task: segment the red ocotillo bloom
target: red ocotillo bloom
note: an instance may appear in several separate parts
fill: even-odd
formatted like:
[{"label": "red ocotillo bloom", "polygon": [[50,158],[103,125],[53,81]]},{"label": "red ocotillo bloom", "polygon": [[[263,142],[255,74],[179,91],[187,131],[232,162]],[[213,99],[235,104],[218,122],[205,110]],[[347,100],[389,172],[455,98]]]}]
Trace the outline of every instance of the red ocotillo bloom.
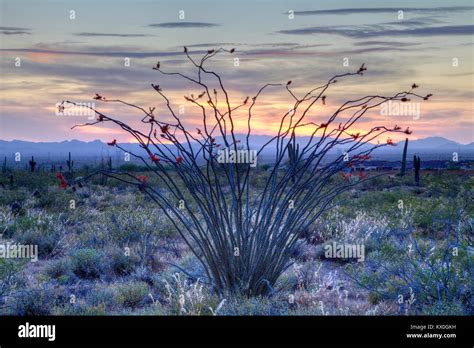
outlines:
[{"label": "red ocotillo bloom", "polygon": [[159,127],[161,128],[161,132],[165,134],[168,133],[169,129],[169,125],[167,125]]},{"label": "red ocotillo bloom", "polygon": [[349,181],[350,177],[351,177],[351,173],[341,173],[342,177],[343,177],[344,181]]},{"label": "red ocotillo bloom", "polygon": [[69,185],[67,181],[63,175],[62,173],[58,172],[57,174],[56,172],[56,176],[60,181],[60,182],[59,186],[64,189],[66,189],[68,186]]},{"label": "red ocotillo bloom", "polygon": [[146,184],[148,179],[147,176],[143,175],[141,175],[137,177],[139,181],[141,181],[142,184]]},{"label": "red ocotillo bloom", "polygon": [[160,160],[158,156],[154,154],[153,154],[149,156],[151,157],[150,158],[152,162],[156,163],[160,162]]},{"label": "red ocotillo bloom", "polygon": [[182,156],[178,156],[177,158],[176,156],[176,162],[177,164],[181,164],[183,161],[184,160]]},{"label": "red ocotillo bloom", "polygon": [[111,146],[115,146],[117,142],[117,140],[115,139],[112,141],[107,143],[107,145]]}]

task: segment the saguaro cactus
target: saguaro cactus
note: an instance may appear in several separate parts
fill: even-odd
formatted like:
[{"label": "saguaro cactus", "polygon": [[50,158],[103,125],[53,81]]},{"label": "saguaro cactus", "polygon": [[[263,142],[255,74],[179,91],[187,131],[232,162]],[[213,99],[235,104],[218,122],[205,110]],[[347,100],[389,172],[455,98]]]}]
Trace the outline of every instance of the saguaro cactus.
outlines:
[{"label": "saguaro cactus", "polygon": [[35,167],[37,163],[38,162],[34,161],[34,156],[32,156],[31,160],[29,162],[30,168],[32,173],[33,171],[34,173]]},{"label": "saguaro cactus", "polygon": [[415,154],[413,162],[414,167],[415,181],[416,185],[419,186],[420,182],[420,173],[421,161],[419,155],[418,158]]},{"label": "saguaro cactus", "polygon": [[289,167],[289,169],[292,173],[291,179],[294,184],[295,181],[295,176],[296,166],[298,162],[299,154],[299,144],[296,144],[296,140],[294,136],[292,143],[289,143],[288,146]]},{"label": "saguaro cactus", "polygon": [[71,160],[71,152],[69,152],[68,159],[66,162],[68,169],[69,173],[73,173],[73,170],[74,162],[75,161]]},{"label": "saguaro cactus", "polygon": [[403,154],[402,159],[400,174],[400,176],[404,176],[406,171],[406,160],[407,152],[408,142],[408,138],[406,138],[404,146]]}]

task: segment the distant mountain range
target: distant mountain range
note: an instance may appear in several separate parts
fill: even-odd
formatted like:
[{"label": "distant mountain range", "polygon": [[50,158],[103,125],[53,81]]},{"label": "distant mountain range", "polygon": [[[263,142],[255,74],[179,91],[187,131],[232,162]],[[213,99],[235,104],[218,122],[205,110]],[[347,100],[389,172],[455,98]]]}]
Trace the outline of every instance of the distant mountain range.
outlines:
[{"label": "distant mountain range", "polygon": [[[98,140],[87,142],[76,140],[57,142],[33,142],[17,140],[9,141],[0,140],[0,157],[7,156],[8,161],[13,160],[15,152],[20,152],[22,156],[28,157],[33,155],[39,159],[50,159],[65,158],[70,151],[74,158],[92,157],[97,158],[110,156],[115,157],[122,155],[122,151]],[[423,156],[427,159],[451,159],[453,152],[458,152],[460,159],[474,159],[474,143],[462,144],[440,137],[429,137],[422,139],[409,141],[408,152],[408,156],[418,155]],[[373,153],[373,157],[387,158],[400,156],[403,150],[403,141],[395,146],[387,146],[377,150]],[[271,139],[271,136],[257,135],[251,135],[250,142],[252,148],[257,149]],[[138,153],[142,151],[136,143],[119,144],[128,151]],[[263,157],[271,157],[274,147],[269,147],[263,153]],[[298,143],[303,144],[308,141],[308,137],[301,137],[297,139]],[[245,140],[245,135],[236,136],[243,144]],[[339,146],[334,153],[344,151],[344,146]],[[221,139],[217,138],[215,142],[219,143]]]}]

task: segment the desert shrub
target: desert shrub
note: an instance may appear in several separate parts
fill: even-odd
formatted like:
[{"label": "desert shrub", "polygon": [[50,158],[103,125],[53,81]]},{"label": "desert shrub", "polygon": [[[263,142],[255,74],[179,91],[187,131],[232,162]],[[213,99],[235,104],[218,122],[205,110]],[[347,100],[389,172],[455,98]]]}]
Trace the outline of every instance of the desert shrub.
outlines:
[{"label": "desert shrub", "polygon": [[85,279],[90,279],[99,278],[101,274],[102,270],[102,264],[101,253],[94,249],[86,248],[77,250],[71,255],[72,269],[74,273],[79,277]]},{"label": "desert shrub", "polygon": [[[163,238],[169,236],[173,236],[175,232],[169,223],[164,221],[163,213],[158,209],[138,206],[132,210],[120,208],[109,208],[106,212],[98,214],[97,219],[86,226],[80,236],[81,244],[85,247],[93,247],[102,248],[112,244],[122,249],[126,247],[131,248],[136,245],[136,250],[141,262],[149,261],[150,256],[156,251],[156,245],[159,238]],[[131,204],[136,204],[132,201]]]},{"label": "desert shrub", "polygon": [[[336,241],[340,243],[365,244],[367,249],[372,247],[377,244],[387,235],[389,222],[387,218],[380,216],[371,216],[363,211],[356,211],[354,218],[349,218],[343,215],[337,209],[329,212],[321,219],[315,223],[316,236],[311,237],[314,239],[323,241],[328,243],[332,241]],[[324,251],[321,248],[320,252]]]},{"label": "desert shrub", "polygon": [[[123,103],[146,112],[142,121],[148,130],[134,129],[112,115],[97,111],[100,116],[99,122],[111,122],[135,138],[143,151],[131,154],[146,165],[153,177],[161,179],[162,185],[148,184],[147,180],[129,173],[96,173],[113,177],[117,183],[134,185],[160,207],[194,254],[204,266],[206,275],[220,293],[244,293],[251,296],[265,295],[288,266],[295,250],[299,235],[321,215],[342,192],[352,189],[353,185],[336,180],[341,172],[371,157],[371,152],[380,147],[395,145],[390,138],[376,146],[374,140],[393,132],[410,133],[408,129],[379,127],[352,134],[357,122],[370,110],[389,100],[405,100],[409,98],[429,99],[430,95],[424,97],[411,91],[388,95],[367,96],[346,102],[323,122],[316,123],[307,119],[320,99],[325,105],[325,99],[334,82],[362,75],[367,68],[363,64],[358,70],[331,77],[322,84],[304,93],[292,93],[290,82],[264,85],[241,103],[230,97],[219,74],[203,66],[214,56],[220,54],[233,54],[235,50],[222,48],[209,51],[199,59],[192,58],[185,46],[184,53],[196,71],[190,75],[162,70],[159,62],[154,68],[158,73],[179,77],[198,88],[197,95],[185,96],[185,100],[203,114],[203,122],[198,129],[187,129],[159,85],[152,85],[154,90],[167,102],[169,114],[174,117],[173,123],[167,123],[137,105],[112,99],[114,103]],[[271,139],[257,149],[250,148],[250,139],[253,107],[266,88],[281,91],[294,102],[292,108],[279,117],[280,127]],[[263,180],[257,191],[251,180],[260,173],[248,163],[219,161],[219,149],[260,153],[274,148],[271,160],[274,165],[268,176],[260,176]],[[124,221],[115,237],[122,246],[132,241],[137,228],[134,222],[131,231],[126,230],[128,221]],[[236,109],[244,110],[248,121],[244,129],[233,128]],[[347,162],[342,154],[330,159],[327,155],[340,145],[346,147],[351,158]],[[313,129],[312,137],[300,138],[302,126]],[[246,141],[240,138],[242,130],[247,132]],[[207,117],[208,112],[221,116],[213,118]],[[98,93],[95,100],[106,101]],[[108,144],[122,148],[114,140]],[[154,220],[152,215],[146,217],[146,221]],[[289,206],[288,201],[294,202],[297,206]],[[62,104],[76,104],[66,100]],[[147,237],[141,240],[147,246]],[[146,249],[142,248],[146,260]]]},{"label": "desert shrub", "polygon": [[466,243],[460,243],[448,238],[443,242],[434,242],[428,239],[418,239],[411,234],[404,237],[391,238],[381,245],[378,251],[373,252],[363,265],[348,265],[347,273],[355,282],[364,288],[377,294],[377,299],[397,301],[402,312],[412,312],[416,313],[429,312],[431,307],[435,306],[439,309],[448,308],[454,303],[462,303],[464,307],[464,313],[472,313],[473,309],[471,292],[474,287],[474,257],[470,253]]},{"label": "desert shrub", "polygon": [[0,206],[0,234],[1,234],[6,238],[11,238],[14,232],[15,218],[13,214],[9,208],[2,206]]},{"label": "desert shrub", "polygon": [[60,242],[65,234],[64,218],[65,219],[64,214],[49,214],[43,211],[28,210],[27,214],[23,217],[19,217],[12,228],[14,229],[13,237],[18,243],[25,244],[38,245],[38,253],[40,257],[45,257],[50,255],[54,251],[60,247]]},{"label": "desert shrub", "polygon": [[191,281],[182,274],[178,273],[174,273],[169,277],[162,280],[164,287],[164,292],[163,297],[166,304],[168,313],[174,315],[218,315],[225,304],[226,300],[218,297],[214,294],[211,294],[209,290],[199,279],[195,281]]},{"label": "desert shrub", "polygon": [[[12,204],[15,202],[22,202],[26,200],[29,196],[29,194],[27,190],[20,188],[22,189],[6,190],[1,190],[0,199],[0,206],[7,206]],[[6,186],[10,185],[7,182],[7,181],[3,181]]]},{"label": "desert shrub", "polygon": [[45,274],[51,278],[54,279],[64,279],[64,277],[67,277],[72,275],[72,264],[70,259],[66,258],[62,258],[60,259],[49,261],[45,268]]},{"label": "desert shrub", "polygon": [[116,299],[117,291],[113,287],[107,286],[101,286],[95,288],[86,295],[86,302],[90,305],[95,307],[104,308],[108,311],[112,311],[117,304]]},{"label": "desert shrub", "polygon": [[92,305],[82,302],[77,302],[79,303],[65,305],[61,306],[58,306],[53,309],[53,315],[66,316],[101,316],[106,315],[106,308],[102,305]]},{"label": "desert shrub", "polygon": [[13,238],[17,233],[20,234],[24,231],[35,228],[37,219],[31,215],[25,215],[14,217],[5,209],[2,215],[2,225],[4,232],[4,236],[7,238]]},{"label": "desert shrub", "polygon": [[16,260],[12,260],[0,258],[0,309],[6,300],[14,290],[16,290],[20,282],[20,278],[19,274],[25,262],[19,262]]},{"label": "desert shrub", "polygon": [[60,231],[56,230],[51,230],[47,232],[35,228],[35,229],[26,230],[20,235],[16,238],[18,242],[22,244],[33,245],[38,245],[38,253],[40,257],[44,257],[50,255],[56,247],[61,237]]},{"label": "desert shrub", "polygon": [[61,189],[57,187],[51,187],[46,190],[42,190],[39,197],[34,200],[33,207],[43,209],[48,209],[48,211],[57,212],[62,212],[69,207],[70,199],[77,199],[72,193],[72,192]]},{"label": "desert shrub", "polygon": [[108,267],[112,274],[120,276],[128,275],[128,274],[132,273],[136,266],[138,265],[139,261],[136,256],[130,255],[126,255],[124,251],[119,249],[113,249],[104,256],[107,260]]},{"label": "desert shrub", "polygon": [[128,307],[134,308],[139,306],[145,299],[148,295],[149,291],[147,283],[134,281],[122,284],[117,287],[117,293],[116,298],[118,303],[123,306]]},{"label": "desert shrub", "polygon": [[22,316],[52,315],[54,306],[66,303],[68,299],[66,294],[61,292],[59,289],[55,289],[50,286],[45,285],[42,288],[23,290],[15,294],[12,309],[12,314]]},{"label": "desert shrub", "polygon": [[251,297],[253,298],[235,296],[227,301],[219,313],[220,315],[243,316],[251,316],[255,315],[264,316],[277,316],[288,315],[290,312],[290,308],[287,300],[276,301],[275,299],[264,297]]}]

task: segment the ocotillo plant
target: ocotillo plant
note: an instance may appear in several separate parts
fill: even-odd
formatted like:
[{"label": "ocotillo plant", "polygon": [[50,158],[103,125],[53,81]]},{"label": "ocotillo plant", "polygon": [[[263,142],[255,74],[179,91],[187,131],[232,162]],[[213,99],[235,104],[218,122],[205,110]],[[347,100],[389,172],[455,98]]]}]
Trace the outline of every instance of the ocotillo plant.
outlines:
[{"label": "ocotillo plant", "polygon": [[31,172],[34,172],[35,168],[35,167],[37,163],[38,162],[34,161],[34,156],[32,156],[31,160],[29,162]]},{"label": "ocotillo plant", "polygon": [[[297,165],[299,156],[299,144],[296,144],[296,137],[293,137],[293,142],[288,144],[288,148],[289,166],[289,170],[291,173],[295,173],[297,169]],[[291,174],[293,184],[296,180],[296,176],[293,174]]]},{"label": "ocotillo plant", "polygon": [[69,152],[68,156],[68,160],[66,162],[68,168],[68,172],[72,174],[73,172],[74,161],[71,158],[71,152]]},{"label": "ocotillo plant", "polygon": [[400,176],[404,176],[406,171],[406,160],[407,152],[408,142],[408,138],[406,138],[404,146],[402,160],[401,165]]},{"label": "ocotillo plant", "polygon": [[[106,171],[97,172],[138,187],[155,202],[169,219],[197,259],[203,264],[207,279],[218,292],[236,292],[250,296],[268,294],[281,274],[288,268],[300,237],[323,212],[338,204],[335,198],[357,184],[340,180],[339,174],[342,170],[360,163],[368,158],[373,150],[380,147],[394,145],[391,139],[375,143],[385,133],[404,132],[395,127],[375,126],[363,132],[355,132],[359,120],[369,111],[389,101],[407,102],[409,97],[429,99],[413,92],[414,88],[388,96],[370,95],[347,101],[333,109],[325,101],[332,85],[346,78],[363,75],[367,68],[363,64],[358,70],[334,76],[321,85],[301,95],[291,89],[291,82],[267,84],[240,102],[232,99],[221,75],[205,65],[214,55],[236,51],[223,49],[210,50],[199,59],[192,58],[186,47],[184,53],[195,71],[191,73],[167,72],[159,62],[153,69],[166,76],[180,78],[194,86],[196,91],[183,97],[191,109],[200,113],[200,127],[186,125],[187,120],[180,118],[176,108],[179,103],[171,101],[160,84],[152,84],[153,89],[163,100],[163,106],[168,114],[154,115],[154,107],[145,108],[119,99],[108,99],[97,93],[94,99],[104,103],[125,105],[142,114],[139,125],[134,127],[94,107],[87,107],[95,112],[97,119],[74,127],[97,125],[109,123],[117,126],[137,141],[143,152],[129,152],[114,139],[107,144],[116,147],[141,161],[160,182],[159,189],[130,173]],[[270,88],[281,91],[294,101],[292,108],[277,119],[277,129],[272,137],[256,151],[257,156],[272,145],[273,167],[264,178],[263,189],[250,183],[258,171],[250,166],[243,167],[237,162],[223,163],[216,160],[221,149],[237,150],[240,143],[249,153],[252,124],[258,115],[254,107]],[[311,134],[305,138],[295,163],[296,171],[289,173],[285,159],[289,144],[294,144],[297,134]],[[351,159],[346,162],[344,154],[328,161],[327,154],[343,145]],[[329,118],[324,121],[316,120],[311,111],[315,106],[324,107]],[[246,118],[239,128],[236,120],[239,116]],[[80,180],[87,180],[93,173]],[[75,105],[75,101],[63,101]]]},{"label": "ocotillo plant", "polygon": [[421,161],[419,156],[414,155],[413,164],[414,168],[414,172],[415,182],[418,187],[420,184],[420,175]]}]

